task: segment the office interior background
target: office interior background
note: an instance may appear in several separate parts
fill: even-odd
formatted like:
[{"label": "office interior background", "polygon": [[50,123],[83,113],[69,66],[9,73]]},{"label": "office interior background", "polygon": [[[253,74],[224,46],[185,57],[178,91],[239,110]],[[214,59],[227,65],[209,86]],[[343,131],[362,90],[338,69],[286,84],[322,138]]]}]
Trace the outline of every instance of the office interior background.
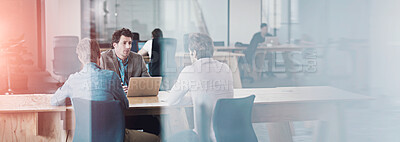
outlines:
[{"label": "office interior background", "polygon": [[[0,58],[0,94],[7,92],[9,79],[14,92],[22,94],[52,94],[60,85],[60,80],[66,80],[55,71],[53,62],[56,58],[54,50],[54,36],[76,36],[80,39],[87,37],[96,38],[102,47],[110,46],[112,32],[124,27],[140,34],[140,40],[151,40],[151,31],[155,28],[163,29],[164,37],[177,39],[177,52],[184,52],[184,34],[198,32],[209,34],[213,40],[221,43],[225,46],[234,46],[238,43],[249,44],[254,33],[259,32],[261,23],[267,23],[271,34],[278,37],[281,44],[297,44],[302,41],[310,42],[320,47],[312,51],[311,55],[306,52],[294,52],[292,58],[296,65],[292,78],[287,76],[282,54],[278,52],[276,58],[275,77],[269,77],[262,74],[258,80],[242,78],[242,88],[263,88],[305,86],[331,86],[352,92],[376,98],[372,102],[364,103],[347,104],[343,107],[348,107],[344,113],[348,115],[343,129],[347,141],[351,142],[374,141],[386,142],[400,141],[398,134],[400,130],[399,117],[400,101],[398,85],[400,84],[400,66],[396,62],[400,60],[400,17],[396,16],[399,11],[400,1],[394,0],[89,0],[0,0],[0,43],[1,47]],[[303,127],[299,127],[297,140],[307,139],[307,130]],[[8,55],[3,49],[13,46],[18,47],[16,54]],[[264,125],[253,124],[257,134],[267,131]],[[268,141],[267,137],[260,137],[258,141]],[[7,70],[6,64],[10,64],[12,70]],[[305,123],[294,123],[299,126]]]}]

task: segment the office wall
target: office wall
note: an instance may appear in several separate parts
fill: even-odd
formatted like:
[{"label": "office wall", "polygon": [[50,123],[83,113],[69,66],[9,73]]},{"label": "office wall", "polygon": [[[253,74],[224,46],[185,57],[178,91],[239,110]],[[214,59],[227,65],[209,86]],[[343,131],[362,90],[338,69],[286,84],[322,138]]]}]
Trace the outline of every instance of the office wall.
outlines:
[{"label": "office wall", "polygon": [[227,45],[228,17],[228,0],[217,0],[219,1],[211,0],[199,0],[199,3],[203,13],[205,22],[207,25],[208,30],[210,35],[213,39],[215,41],[224,41],[226,46]]},{"label": "office wall", "polygon": [[46,69],[49,73],[53,74],[53,62],[54,56],[53,47],[54,49],[53,42],[53,37],[60,35],[69,35],[76,36],[80,37],[81,33],[81,15],[80,13],[81,9],[80,4],[81,6],[81,0],[45,0],[45,7],[46,41]]},{"label": "office wall", "polygon": [[261,21],[261,0],[230,0],[230,41],[231,43],[238,42],[249,43],[254,33],[259,32],[259,28]]},{"label": "office wall", "polygon": [[[159,27],[158,22],[159,19],[157,18],[155,13],[156,13],[158,9],[157,4],[155,0],[119,0],[117,1],[119,5],[117,10],[118,14],[117,18],[117,26],[116,24],[117,29],[119,29],[125,27],[130,29],[133,31],[139,32],[141,40],[147,40],[151,39],[151,32],[154,28]],[[113,33],[110,33],[110,38],[112,34]],[[110,8],[113,5],[109,5]]]},{"label": "office wall", "polygon": [[[36,67],[38,62],[37,57],[38,48],[37,27],[37,15],[36,0],[1,0],[0,3],[0,45],[7,42],[11,39],[16,39],[22,36],[25,41],[23,45],[27,47],[27,52],[30,53],[23,57],[25,59],[31,59]],[[5,60],[3,55],[0,55],[0,60]]]},{"label": "office wall", "polygon": [[[369,39],[369,15],[370,5],[369,0],[299,0],[298,5],[299,24],[292,24],[292,39],[299,39],[304,34],[308,35],[315,41],[321,43],[325,43],[329,40],[336,40],[344,38],[349,39]],[[282,27],[278,33],[278,35],[283,37],[287,37],[287,27]],[[281,12],[283,15],[287,15],[287,9]],[[285,16],[284,21],[287,21],[287,16]],[[287,5],[287,3],[283,3],[283,5]]]},{"label": "office wall", "polygon": [[370,66],[371,73],[370,75],[371,79],[370,84],[374,92],[379,92],[379,94],[373,94],[376,95],[381,95],[398,96],[399,92],[398,90],[398,86],[400,83],[400,65],[398,64],[400,52],[400,17],[395,15],[400,13],[399,4],[400,6],[400,1],[396,0],[371,0],[371,10],[370,17],[371,15],[370,24],[371,22],[370,30],[371,48],[370,52],[371,56],[371,68]]},{"label": "office wall", "polygon": [[371,0],[329,0],[329,9],[328,13],[329,21],[329,28],[330,26],[329,33],[330,33],[329,37],[332,38],[358,38],[369,39],[369,20],[370,12],[369,14],[370,7],[369,2]]}]

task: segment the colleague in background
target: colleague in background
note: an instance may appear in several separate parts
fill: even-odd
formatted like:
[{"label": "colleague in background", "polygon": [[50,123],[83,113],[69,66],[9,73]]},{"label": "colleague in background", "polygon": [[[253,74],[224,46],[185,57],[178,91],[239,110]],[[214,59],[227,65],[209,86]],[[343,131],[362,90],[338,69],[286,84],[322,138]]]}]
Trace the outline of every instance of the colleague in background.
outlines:
[{"label": "colleague in background", "polygon": [[[141,55],[138,54],[131,51],[132,40],[133,34],[129,29],[123,28],[122,29],[115,31],[112,37],[112,46],[115,48],[104,52],[101,55],[100,66],[102,69],[111,70],[117,73],[121,79],[123,87],[125,92],[127,92],[129,83],[130,77],[150,77],[144,61]],[[144,116],[140,116],[126,117],[126,127],[132,129],[142,130],[153,134],[158,135],[160,131],[160,124],[159,120],[155,117],[148,115]]]},{"label": "colleague in background", "polygon": [[[232,73],[228,65],[213,59],[214,48],[212,39],[208,35],[199,33],[194,33],[189,35],[188,38],[190,57],[193,64],[184,68],[181,72],[176,83],[173,87],[165,100],[171,105],[179,105],[181,101],[187,93],[190,93],[194,108],[195,131],[199,133],[199,127],[203,126],[210,129],[210,138],[215,139],[214,133],[210,123],[206,124],[197,124],[197,119],[201,118],[201,114],[206,114],[206,116],[210,116],[206,122],[211,122],[211,120],[215,105],[217,100],[221,98],[233,98],[233,82]],[[205,106],[205,112],[201,112],[199,106]]]},{"label": "colleague in background", "polygon": [[152,31],[152,39],[147,41],[143,47],[138,53],[142,55],[142,56],[147,55],[148,55],[151,60],[148,64],[148,69],[149,74],[153,77],[162,77],[162,82],[160,88],[160,90],[168,90],[172,87],[173,83],[176,79],[176,71],[166,71],[167,69],[176,68],[175,61],[176,40],[174,39],[167,38],[163,38],[163,34],[161,30],[162,29],[157,28]]},{"label": "colleague in background", "polygon": [[157,28],[153,30],[152,33],[152,39],[151,39],[147,41],[146,42],[143,47],[138,53],[143,56],[146,55],[148,55],[151,59],[152,51],[152,47],[153,39],[159,38],[163,38],[163,34],[161,30],[162,29]]},{"label": "colleague in background", "polygon": [[[255,55],[257,48],[259,44],[265,42],[265,38],[273,35],[269,33],[268,26],[266,23],[262,23],[260,26],[260,32],[255,33],[251,39],[249,47],[244,51],[246,60],[248,64],[249,64],[251,69],[253,69],[253,62],[255,58],[256,55]],[[268,60],[268,70],[267,75],[270,76],[274,77],[274,75],[272,71],[273,61],[274,61],[273,57],[273,53],[269,52],[268,51],[266,57]],[[259,60],[263,60],[265,59],[261,59]]]},{"label": "colleague in background", "polygon": [[[120,80],[118,76],[115,72],[107,70],[103,70],[98,66],[100,61],[100,51],[98,43],[92,39],[85,38],[80,41],[76,49],[76,53],[78,54],[78,57],[83,66],[82,70],[70,76],[63,86],[58,89],[55,94],[51,99],[51,105],[66,105],[65,101],[69,98],[79,98],[89,100],[99,101],[118,100],[121,102],[122,108],[127,109],[129,108],[129,103],[127,98],[121,86]],[[131,130],[126,129],[125,137],[131,139],[125,139],[125,141],[141,141],[156,142],[158,141],[158,137],[152,134]]]}]

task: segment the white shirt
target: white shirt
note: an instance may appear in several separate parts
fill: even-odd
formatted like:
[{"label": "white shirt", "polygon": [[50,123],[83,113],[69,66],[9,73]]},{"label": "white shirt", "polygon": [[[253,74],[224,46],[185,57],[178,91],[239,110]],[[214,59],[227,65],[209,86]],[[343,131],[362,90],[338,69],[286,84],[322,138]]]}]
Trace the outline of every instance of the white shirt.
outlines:
[{"label": "white shirt", "polygon": [[[227,64],[218,61],[211,58],[203,58],[184,68],[180,74],[177,81],[171,90],[166,100],[170,105],[178,105],[183,98],[187,93],[190,93],[192,100],[194,110],[195,130],[197,133],[199,128],[196,119],[201,117],[199,106],[203,104],[209,117],[207,118],[211,120],[214,110],[215,105],[218,99],[223,98],[233,98],[233,80],[232,73],[230,69]],[[207,127],[210,127],[210,133],[211,138],[215,140],[215,137],[211,121],[210,122]]]},{"label": "white shirt", "polygon": [[151,39],[147,41],[146,42],[143,46],[142,49],[148,52],[149,58],[151,58],[152,52],[152,39]]}]

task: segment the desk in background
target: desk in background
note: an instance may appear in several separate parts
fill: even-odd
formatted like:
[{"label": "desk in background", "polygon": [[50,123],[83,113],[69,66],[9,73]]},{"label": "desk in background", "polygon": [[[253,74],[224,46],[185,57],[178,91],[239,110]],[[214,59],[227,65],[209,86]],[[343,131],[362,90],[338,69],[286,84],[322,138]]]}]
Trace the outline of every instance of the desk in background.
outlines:
[{"label": "desk in background", "polygon": [[[303,45],[287,44],[283,44],[281,45],[276,45],[267,47],[265,46],[261,46],[257,47],[257,50],[276,51],[301,51],[308,48],[322,48],[322,46],[312,45]],[[247,47],[240,47],[226,46],[224,47],[214,47],[215,50],[220,51],[225,51],[237,53],[242,53],[245,49],[246,51]]]},{"label": "desk in background", "polygon": [[217,51],[226,51],[236,53],[241,53],[248,48],[246,47],[241,47],[225,46],[216,46],[213,48]]}]

